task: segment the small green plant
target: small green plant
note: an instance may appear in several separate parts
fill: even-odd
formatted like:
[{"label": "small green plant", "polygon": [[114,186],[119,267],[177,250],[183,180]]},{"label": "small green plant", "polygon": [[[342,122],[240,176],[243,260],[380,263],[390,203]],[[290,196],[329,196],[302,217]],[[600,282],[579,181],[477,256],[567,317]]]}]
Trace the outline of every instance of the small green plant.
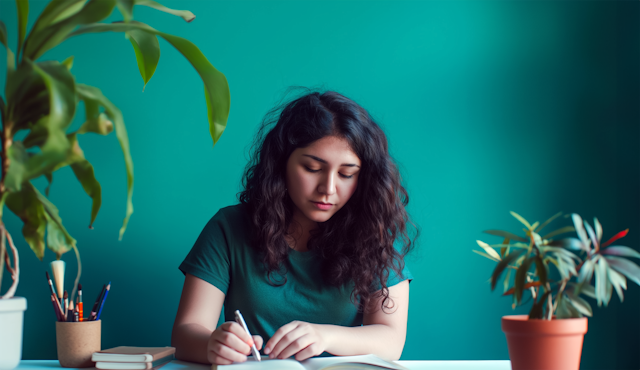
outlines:
[{"label": "small green plant", "polygon": [[[622,302],[624,298],[623,292],[627,287],[627,278],[640,286],[640,267],[624,257],[640,258],[640,253],[626,246],[610,245],[615,241],[627,235],[628,229],[618,233],[602,244],[603,229],[597,218],[594,218],[594,229],[577,214],[571,214],[573,226],[565,226],[541,237],[541,230],[563,213],[558,213],[543,223],[536,222],[531,224],[516,212],[510,213],[524,225],[525,237],[501,230],[488,230],[484,233],[505,238],[501,244],[491,245],[478,240],[478,244],[484,251],[473,251],[498,263],[490,277],[491,289],[494,290],[503,272],[507,270],[506,276],[503,282],[504,295],[513,295],[513,307],[522,304],[523,296],[528,289],[531,295],[533,303],[528,319],[542,319],[551,320],[553,316],[559,319],[592,316],[592,307],[581,295],[596,299],[598,306],[608,306],[614,289]],[[552,238],[569,232],[576,232],[578,238],[571,237],[558,240]],[[559,275],[558,279],[551,279],[550,265],[554,265]],[[512,271],[515,273],[514,285],[510,288]],[[595,287],[590,283],[595,276]]]},{"label": "small green plant", "polygon": [[[73,64],[73,55],[62,61],[36,61],[45,53],[69,38],[89,33],[106,32],[123,32],[134,49],[137,64],[145,86],[154,74],[160,55],[158,36],[162,37],[179,51],[191,64],[203,80],[210,134],[215,145],[226,126],[230,104],[229,88],[225,76],[211,64],[196,45],[183,38],[163,33],[143,23],[133,20],[134,5],[146,6],[178,16],[190,23],[196,16],[189,11],[169,9],[152,0],[51,0],[27,33],[29,0],[16,0],[18,26],[16,54],[9,48],[7,31],[4,22],[0,21],[0,42],[5,48],[7,56],[6,81],[4,99],[0,98],[1,137],[0,224],[0,284],[5,260],[14,283],[2,298],[11,298],[17,288],[19,273],[18,252],[1,218],[5,205],[24,222],[23,237],[41,261],[46,247],[55,253],[58,259],[66,252],[74,250],[79,264],[78,273],[71,296],[73,300],[81,271],[80,258],[76,242],[63,225],[57,207],[47,198],[54,171],[69,166],[92,201],[90,229],[101,206],[101,187],[94,174],[94,168],[84,155],[80,145],[80,137],[87,133],[107,135],[114,130],[123,152],[127,176],[127,194],[126,213],[120,232],[121,239],[133,210],[132,199],[134,176],[128,136],[121,111],[95,87],[78,83],[70,71]],[[86,120],[77,131],[68,132],[79,102],[84,103]],[[50,182],[43,195],[30,181],[43,176]],[[111,23],[98,23],[108,17],[116,7],[122,15],[123,21]],[[5,240],[9,242],[14,258],[14,268],[10,267],[9,257],[6,253]]]}]

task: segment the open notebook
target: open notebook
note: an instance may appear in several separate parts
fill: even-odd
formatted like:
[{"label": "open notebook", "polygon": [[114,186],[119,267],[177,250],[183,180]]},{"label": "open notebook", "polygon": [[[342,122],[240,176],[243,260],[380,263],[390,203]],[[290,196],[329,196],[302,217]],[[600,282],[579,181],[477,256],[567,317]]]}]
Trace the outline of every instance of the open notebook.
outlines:
[{"label": "open notebook", "polygon": [[263,357],[262,361],[256,361],[250,356],[246,362],[227,365],[212,365],[212,370],[349,370],[353,369],[374,370],[382,370],[386,369],[401,370],[408,370],[404,367],[392,362],[385,361],[374,355],[362,355],[358,356],[349,356],[321,357],[308,359],[301,362],[294,359],[271,359]]}]

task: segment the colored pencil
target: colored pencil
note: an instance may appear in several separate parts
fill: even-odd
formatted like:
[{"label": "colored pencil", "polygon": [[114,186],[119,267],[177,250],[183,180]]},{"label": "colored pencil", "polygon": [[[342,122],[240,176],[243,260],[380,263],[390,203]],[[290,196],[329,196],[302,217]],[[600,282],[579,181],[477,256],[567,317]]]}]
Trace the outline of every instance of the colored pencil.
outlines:
[{"label": "colored pencil", "polygon": [[64,315],[65,319],[66,319],[68,312],[69,301],[68,300],[68,294],[66,290],[65,289],[63,297],[64,307]]},{"label": "colored pencil", "polygon": [[77,303],[79,320],[81,323],[83,320],[83,311],[82,292],[82,286],[83,285],[79,284],[78,295],[78,305]]},{"label": "colored pencil", "polygon": [[51,298],[52,303],[54,310],[54,312],[56,316],[56,320],[59,321],[60,321],[60,316],[57,305],[56,306],[57,299],[55,296],[55,294],[52,294],[50,298]]},{"label": "colored pencil", "polygon": [[93,306],[92,310],[90,314],[89,320],[94,320],[97,314],[98,305],[99,305],[102,299],[102,297],[106,288],[106,285],[103,285],[103,287],[100,293]]},{"label": "colored pencil", "polygon": [[96,320],[99,320],[100,318],[101,313],[103,309],[104,302],[105,302],[110,289],[111,282],[110,281],[106,288],[104,296],[101,303],[100,308],[96,317]]},{"label": "colored pencil", "polygon": [[[55,289],[53,286],[53,285],[52,281],[47,271],[45,271],[49,286],[50,286],[50,291],[51,291],[53,296],[56,297],[56,294]],[[57,307],[56,312],[60,312],[62,311],[62,307],[60,305],[60,301],[56,298],[55,300],[55,304]],[[59,320],[60,316],[57,315]]]}]

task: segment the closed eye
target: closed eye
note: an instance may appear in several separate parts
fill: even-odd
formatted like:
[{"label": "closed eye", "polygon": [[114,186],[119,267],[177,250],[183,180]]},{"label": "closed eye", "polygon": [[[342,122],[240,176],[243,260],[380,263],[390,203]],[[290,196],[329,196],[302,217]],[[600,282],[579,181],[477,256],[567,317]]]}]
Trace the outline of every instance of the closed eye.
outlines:
[{"label": "closed eye", "polygon": [[[320,169],[312,169],[306,166],[304,166],[305,170],[312,173],[316,173],[320,171]],[[353,177],[355,175],[347,175],[339,174],[342,178],[349,179]]]}]

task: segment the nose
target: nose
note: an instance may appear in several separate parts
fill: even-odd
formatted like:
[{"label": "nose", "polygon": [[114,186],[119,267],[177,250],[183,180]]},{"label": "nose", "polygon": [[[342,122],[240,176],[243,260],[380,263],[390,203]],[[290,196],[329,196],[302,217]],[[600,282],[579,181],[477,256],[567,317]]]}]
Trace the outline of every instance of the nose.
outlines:
[{"label": "nose", "polygon": [[331,195],[335,194],[336,190],[335,183],[335,174],[329,173],[322,179],[322,180],[318,186],[317,190],[322,194]]}]

